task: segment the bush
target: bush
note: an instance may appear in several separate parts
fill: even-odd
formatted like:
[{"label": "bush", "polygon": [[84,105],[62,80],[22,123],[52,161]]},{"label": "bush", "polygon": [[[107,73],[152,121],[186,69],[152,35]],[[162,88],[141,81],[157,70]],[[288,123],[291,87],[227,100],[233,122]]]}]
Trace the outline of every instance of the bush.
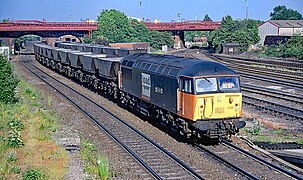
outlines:
[{"label": "bush", "polygon": [[296,34],[288,40],[285,44],[280,43],[277,45],[273,47],[266,47],[265,50],[265,55],[270,56],[277,57],[281,57],[285,58],[290,57],[294,57],[299,59],[303,59],[303,38],[300,34]]},{"label": "bush", "polygon": [[11,129],[9,133],[10,133],[8,138],[7,139],[7,143],[9,147],[13,147],[17,148],[23,146],[24,144],[22,139],[21,138],[21,132],[15,129]]},{"label": "bush", "polygon": [[27,171],[23,173],[23,180],[39,180],[44,179],[44,176],[40,170],[32,169],[28,169]]},{"label": "bush", "polygon": [[17,99],[16,99],[14,90],[18,84],[19,81],[14,77],[13,72],[13,68],[8,59],[1,55],[0,56],[0,102],[3,102],[7,104],[16,102]]}]

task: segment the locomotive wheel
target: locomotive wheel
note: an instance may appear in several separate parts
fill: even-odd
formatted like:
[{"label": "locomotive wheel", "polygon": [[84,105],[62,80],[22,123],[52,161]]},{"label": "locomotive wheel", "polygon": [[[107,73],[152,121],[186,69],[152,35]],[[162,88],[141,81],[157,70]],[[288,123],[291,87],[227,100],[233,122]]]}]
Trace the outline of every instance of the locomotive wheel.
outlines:
[{"label": "locomotive wheel", "polygon": [[160,123],[164,126],[167,126],[169,123],[169,121],[166,113],[165,113],[161,115]]},{"label": "locomotive wheel", "polygon": [[65,74],[69,77],[71,77],[71,68],[69,67],[66,68],[66,73]]},{"label": "locomotive wheel", "polygon": [[49,59],[46,59],[46,66],[49,67],[50,66],[50,62]]}]

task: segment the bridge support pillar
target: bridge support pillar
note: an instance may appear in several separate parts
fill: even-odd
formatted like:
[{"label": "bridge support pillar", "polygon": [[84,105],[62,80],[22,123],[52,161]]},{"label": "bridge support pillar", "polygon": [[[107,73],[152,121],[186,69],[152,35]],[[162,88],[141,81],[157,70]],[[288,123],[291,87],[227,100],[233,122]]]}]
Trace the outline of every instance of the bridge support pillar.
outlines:
[{"label": "bridge support pillar", "polygon": [[9,46],[11,48],[14,44],[14,38],[0,38],[2,40],[2,44],[6,45],[4,46]]},{"label": "bridge support pillar", "polygon": [[10,52],[13,52],[14,48],[14,38],[0,38],[2,42],[2,43],[4,46],[8,46],[10,50]]},{"label": "bridge support pillar", "polygon": [[184,38],[184,31],[172,31],[175,43],[174,44],[174,49],[179,49],[184,48],[185,41]]}]

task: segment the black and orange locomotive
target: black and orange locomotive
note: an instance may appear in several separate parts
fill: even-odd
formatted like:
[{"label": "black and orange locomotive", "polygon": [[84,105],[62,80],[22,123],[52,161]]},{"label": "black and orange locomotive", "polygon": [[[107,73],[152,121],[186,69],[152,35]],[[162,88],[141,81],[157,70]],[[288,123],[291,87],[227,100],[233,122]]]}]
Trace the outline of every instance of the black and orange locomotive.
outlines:
[{"label": "black and orange locomotive", "polygon": [[[245,122],[241,121],[242,111],[242,94],[240,88],[240,83],[239,76],[236,72],[217,62],[178,57],[169,55],[156,55],[144,53],[134,53],[137,51],[114,48],[110,48],[102,46],[95,46],[84,44],[79,45],[73,44],[68,46],[81,46],[82,51],[61,48],[56,48],[41,44],[35,44],[35,53],[36,59],[45,65],[65,75],[91,87],[104,94],[110,96],[123,105],[149,117],[154,120],[178,132],[186,137],[195,137],[223,138],[237,133],[239,129],[245,126]],[[124,57],[119,57],[119,54],[128,55]],[[110,49],[110,55],[105,54]]]}]

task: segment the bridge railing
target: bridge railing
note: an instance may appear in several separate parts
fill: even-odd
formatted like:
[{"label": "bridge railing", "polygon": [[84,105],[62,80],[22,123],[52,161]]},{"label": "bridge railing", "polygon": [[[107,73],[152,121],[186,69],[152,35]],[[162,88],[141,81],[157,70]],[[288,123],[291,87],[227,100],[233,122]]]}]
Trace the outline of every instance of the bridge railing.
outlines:
[{"label": "bridge railing", "polygon": [[145,22],[146,26],[150,29],[157,30],[213,30],[218,28],[222,25],[221,24],[220,22],[206,21],[186,21],[182,22],[156,22],[158,23],[150,22]]},{"label": "bridge railing", "polygon": [[0,31],[21,31],[40,30],[73,30],[71,29],[80,30],[96,30],[98,26],[98,24],[94,22],[49,22],[34,20],[20,20],[16,21],[6,22],[1,22],[0,25]]}]

